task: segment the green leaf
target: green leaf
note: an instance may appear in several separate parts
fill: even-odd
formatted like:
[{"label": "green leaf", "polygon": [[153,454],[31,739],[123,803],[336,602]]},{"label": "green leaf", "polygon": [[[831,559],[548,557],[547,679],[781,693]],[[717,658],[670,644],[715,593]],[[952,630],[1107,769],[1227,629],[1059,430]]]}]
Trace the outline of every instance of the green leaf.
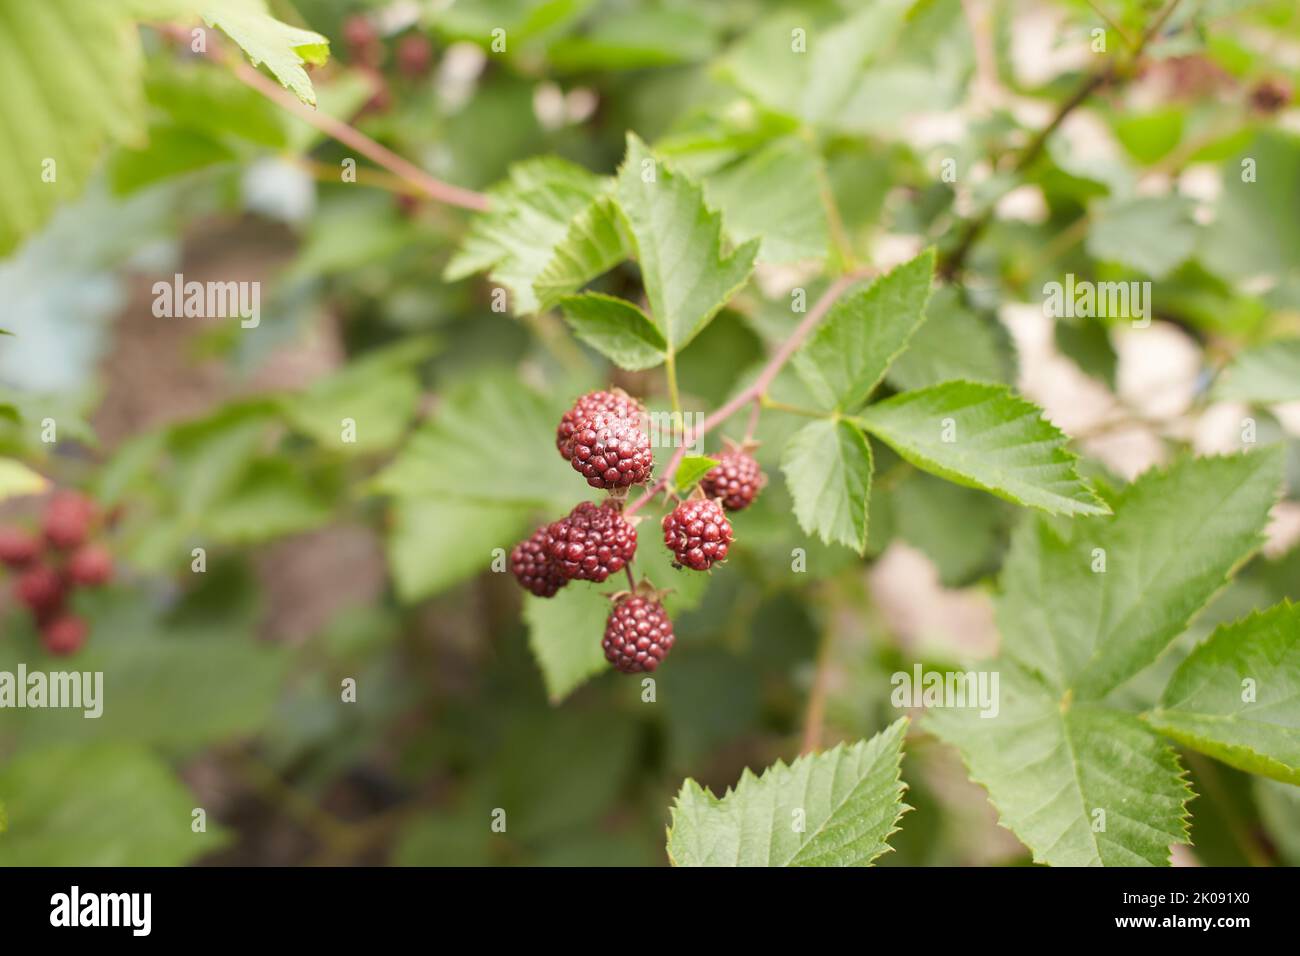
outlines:
[{"label": "green leaf", "polygon": [[1287,602],[1219,628],[1184,660],[1172,677],[1157,708],[1145,716],[1151,726],[1182,744],[1250,773],[1261,774],[1287,783],[1300,785],[1300,605]]},{"label": "green leaf", "polygon": [[137,745],[112,745],[48,748],[19,757],[0,767],[0,793],[4,793],[9,816],[9,831],[0,843],[0,866],[178,866],[219,848],[227,842],[225,831],[211,824],[206,832],[192,833],[191,824],[196,798],[153,753]]},{"label": "green leaf", "polygon": [[558,703],[591,677],[609,668],[600,642],[612,604],[606,595],[617,589],[586,587],[572,583],[550,598],[539,598],[528,594],[524,601],[523,616],[529,630],[529,644],[541,670],[548,695],[552,703]]},{"label": "green leaf", "polygon": [[926,317],[909,340],[906,350],[893,363],[886,374],[886,381],[899,391],[919,389],[956,379],[1010,384],[1014,377],[1014,359],[1005,334],[996,323],[985,319],[966,308],[953,288],[945,286],[936,289],[925,310]]},{"label": "green leaf", "polygon": [[666,343],[660,331],[638,307],[623,299],[597,293],[587,293],[579,296],[569,296],[559,300],[566,318],[577,337],[600,352],[623,369],[634,371],[655,367],[663,362]]},{"label": "green leaf", "polygon": [[1099,699],[1155,660],[1261,542],[1261,533],[1281,484],[1280,454],[1276,448],[1245,455],[1181,460],[1167,470],[1151,470],[1113,498],[1114,516],[1072,522],[1065,533],[1042,519],[1030,519],[1018,529],[1005,565],[998,614],[1004,653],[1037,672],[1059,692],[1069,688],[1080,698]]},{"label": "green leaf", "polygon": [[899,395],[864,409],[855,420],[915,466],[949,480],[986,491],[1017,504],[1035,507],[1052,513],[1093,515],[1108,513],[1075,471],[1075,456],[1065,448],[1067,438],[1043,416],[1042,410],[1001,385],[956,381]]},{"label": "green leaf", "polygon": [[795,353],[796,368],[812,395],[825,408],[853,412],[865,402],[896,358],[907,348],[908,341],[924,320],[934,262],[932,248],[875,281],[869,288],[838,300],[817,332]]},{"label": "green leaf", "polygon": [[1221,401],[1240,401],[1256,403],[1276,403],[1300,400],[1300,338],[1275,340],[1245,349],[1238,353],[1224,371],[1214,390],[1214,399]]},{"label": "green leaf", "polygon": [[269,456],[252,461],[238,480],[221,499],[209,505],[202,515],[199,526],[217,541],[235,544],[250,544],[315,529],[327,523],[333,516],[332,504],[322,489],[300,466],[283,457]]},{"label": "green leaf", "polygon": [[495,503],[572,506],[586,483],[555,450],[554,434],[561,413],[506,370],[494,370],[448,390],[433,418],[418,427],[391,465],[374,479],[374,487],[382,493],[411,497],[449,496],[453,498]]},{"label": "green leaf", "polygon": [[1241,153],[1225,162],[1221,169],[1222,192],[1218,199],[1212,228],[1202,230],[1198,256],[1212,272],[1234,280],[1266,276],[1279,277],[1296,273],[1295,249],[1300,248],[1300,218],[1294,214],[1295,184],[1300,177],[1300,136],[1275,126],[1263,128]]},{"label": "green leaf", "polygon": [[747,281],[760,243],[754,239],[723,256],[721,216],[706,207],[700,187],[654,156],[634,133],[627,134],[627,154],[617,176],[617,196],[630,230],[650,308],[651,319],[663,334],[670,355],[683,349]]},{"label": "green leaf", "polygon": [[761,240],[758,258],[766,262],[785,263],[825,258],[830,240],[830,232],[822,195],[824,171],[821,158],[807,140],[797,137],[787,137],[742,155],[737,161],[709,174],[703,183],[708,202],[722,213],[728,236],[737,243],[756,238]]},{"label": "green leaf", "polygon": [[[582,275],[580,263],[587,261],[582,237],[570,238],[570,222],[590,207],[609,182],[572,163],[552,157],[528,159],[511,166],[507,180],[488,190],[492,208],[475,218],[466,237],[444,270],[444,278],[453,281],[487,269],[490,279],[508,288],[512,294],[511,308],[515,315],[531,314],[541,307],[532,285],[545,272],[544,290],[552,300],[579,287],[591,274],[572,285],[574,275]],[[563,243],[572,259],[553,266],[556,247]],[[605,252],[605,235],[594,222],[599,249],[589,254],[600,256]]]},{"label": "green leaf", "polygon": [[866,548],[868,508],[873,465],[870,446],[861,431],[846,421],[829,419],[810,422],[792,437],[782,454],[781,467],[794,502],[794,511],[800,526],[806,533],[815,534],[827,544],[844,544],[862,554]]},{"label": "green leaf", "polygon": [[[421,389],[414,367],[434,353],[437,344],[429,338],[414,338],[397,345],[366,354],[334,374],[314,384],[302,394],[285,398],[282,403],[283,412],[292,425],[326,447],[347,454],[368,454],[390,449],[399,443],[416,411]],[[355,424],[350,441],[344,441],[344,419]]]},{"label": "green leaf", "polygon": [[[813,125],[835,126],[862,83],[866,67],[877,55],[893,46],[913,0],[877,0],[837,23],[821,23],[808,13],[786,10],[764,20],[737,44],[722,63],[722,74],[768,108]],[[801,49],[795,42],[795,29],[805,42]]]},{"label": "green leaf", "polygon": [[1157,278],[1162,278],[1187,259],[1194,251],[1197,240],[1196,226],[1191,217],[1191,203],[1179,197],[1144,197],[1110,201],[1100,204],[1091,223],[1086,244],[1087,252],[1098,259],[1118,262]]},{"label": "green leaf", "polygon": [[48,487],[49,481],[19,461],[8,458],[0,458],[0,502],[8,498],[42,493]]},{"label": "green leaf", "polygon": [[779,761],[757,777],[746,768],[737,786],[719,798],[688,777],[672,806],[667,848],[670,859],[676,866],[865,866],[890,849],[887,842],[908,806],[901,801],[906,788],[900,778],[903,736],[908,722],[904,717],[869,740],[803,756],[788,765]]},{"label": "green leaf", "polygon": [[538,273],[533,283],[533,290],[541,309],[550,309],[561,299],[612,268],[629,257],[631,240],[625,236],[623,223],[617,205],[610,196],[602,194],[593,200],[573,218],[564,236],[555,244],[549,260]]},{"label": "green leaf", "polygon": [[388,560],[398,597],[405,603],[414,603],[441,592],[487,569],[492,563],[494,549],[501,548],[507,553],[526,532],[534,509],[529,505],[442,498],[403,497],[395,498],[386,546]]},{"label": "green leaf", "polygon": [[87,3],[82,0],[0,0],[0,123],[5,147],[0,152],[0,256],[5,256],[46,221],[57,204],[78,194],[98,164],[101,146],[110,141],[140,144],[143,137],[143,105],[140,40],[127,11],[112,3]]},{"label": "green leaf", "polygon": [[241,47],[255,66],[264,63],[283,86],[291,90],[302,102],[315,107],[316,95],[303,64],[321,65],[329,58],[329,40],[321,34],[286,24],[271,16],[264,0],[217,0],[199,4],[203,18],[208,25],[218,27]]},{"label": "green leaf", "polygon": [[674,475],[675,484],[680,492],[686,493],[706,474],[719,463],[717,459],[704,456],[684,456]]},{"label": "green leaf", "polygon": [[1032,851],[1035,862],[1058,866],[1115,866],[1168,865],[1171,845],[1189,843],[1186,804],[1191,795],[1175,754],[1137,718],[1097,704],[1065,698],[1008,660],[997,660],[984,665],[999,676],[997,715],[986,719],[976,708],[932,708],[926,711],[925,727],[959,749],[974,781],[986,787],[1001,824],[1014,832]]}]

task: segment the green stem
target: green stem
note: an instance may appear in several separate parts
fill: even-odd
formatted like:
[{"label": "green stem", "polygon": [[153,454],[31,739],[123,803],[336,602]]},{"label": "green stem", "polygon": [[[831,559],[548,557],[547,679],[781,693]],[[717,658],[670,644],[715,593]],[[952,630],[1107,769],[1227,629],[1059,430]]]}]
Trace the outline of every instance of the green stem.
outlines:
[{"label": "green stem", "polygon": [[669,350],[665,360],[665,372],[672,412],[674,413],[674,423],[681,421],[682,412],[676,372],[675,354]]},{"label": "green stem", "polygon": [[824,418],[831,417],[831,413],[807,408],[773,400],[765,394],[760,397],[760,403],[763,408],[813,418]]}]

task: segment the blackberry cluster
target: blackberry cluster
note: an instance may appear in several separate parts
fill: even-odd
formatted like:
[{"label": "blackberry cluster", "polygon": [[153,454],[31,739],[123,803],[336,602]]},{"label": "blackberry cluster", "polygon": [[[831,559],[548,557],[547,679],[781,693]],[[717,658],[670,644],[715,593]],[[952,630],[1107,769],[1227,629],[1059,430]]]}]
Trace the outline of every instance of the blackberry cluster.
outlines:
[{"label": "blackberry cluster", "polygon": [[[619,388],[585,393],[563,414],[556,428],[556,449],[594,487],[612,492],[604,503],[580,502],[567,517],[539,527],[510,553],[510,570],[522,587],[537,597],[550,598],[574,579],[602,584],[613,574],[630,567],[638,546],[635,525],[623,513],[623,496],[628,487],[650,481],[654,462],[645,426],[646,412],[641,403]],[[767,481],[752,453],[753,443],[729,444],[718,464],[702,478],[697,496],[683,501],[662,520],[665,543],[673,554],[675,566],[703,571],[726,559],[734,535],[724,510],[739,511],[751,505]],[[655,671],[673,645],[673,627],[657,592],[644,580],[631,591],[618,593],[607,621],[602,646],[608,661],[622,673]]]},{"label": "blackberry cluster", "polygon": [[746,451],[738,449],[721,454],[718,464],[703,476],[700,484],[707,497],[719,499],[724,509],[728,511],[741,511],[751,505],[766,483],[766,478],[757,461]]},{"label": "blackberry cluster", "polygon": [[653,672],[671,650],[675,640],[671,620],[658,600],[637,594],[627,594],[618,598],[607,619],[602,645],[607,660],[623,673]]},{"label": "blackberry cluster", "polygon": [[99,587],[112,579],[114,568],[112,556],[106,548],[89,539],[101,520],[94,502],[79,493],[64,491],[51,498],[44,513],[39,534],[17,526],[0,528],[0,562],[17,574],[14,591],[17,598],[31,613],[40,632],[42,644],[50,654],[67,655],[79,650],[88,635],[87,622],[67,609],[71,595],[79,587]]},{"label": "blackberry cluster", "polygon": [[663,518],[662,525],[665,544],[674,555],[674,564],[697,570],[708,570],[714,564],[725,560],[733,537],[732,528],[717,500],[705,498],[685,500]]}]

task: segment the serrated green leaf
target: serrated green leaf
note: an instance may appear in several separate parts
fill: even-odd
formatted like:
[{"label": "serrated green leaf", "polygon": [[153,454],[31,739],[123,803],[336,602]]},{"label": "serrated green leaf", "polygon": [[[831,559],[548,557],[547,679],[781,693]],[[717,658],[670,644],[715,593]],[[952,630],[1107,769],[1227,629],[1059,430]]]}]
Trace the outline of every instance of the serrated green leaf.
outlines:
[{"label": "serrated green leaf", "polygon": [[998,616],[1005,653],[1037,672],[1059,692],[1071,687],[1079,698],[1099,699],[1153,661],[1224,584],[1231,572],[1255,550],[1281,482],[1279,450],[1265,449],[1252,454],[1217,458],[1183,459],[1167,470],[1150,470],[1113,499],[1114,516],[1073,521],[1066,536],[1042,519],[1030,519],[1017,530],[1005,567]]},{"label": "serrated green leaf", "polygon": [[1300,785],[1300,605],[1286,602],[1233,623],[1221,626],[1182,662],[1167,686],[1158,706],[1145,717],[1151,726],[1184,745],[1251,773],[1261,774],[1287,783]]},{"label": "serrated green leaf", "polygon": [[814,335],[796,352],[795,367],[811,393],[823,408],[852,412],[864,404],[893,362],[907,347],[910,337],[924,321],[934,263],[933,249],[929,249],[872,283],[867,289],[839,299]]},{"label": "serrated green leaf", "polygon": [[529,644],[541,670],[551,703],[558,703],[593,676],[608,668],[601,645],[601,637],[612,605],[606,594],[615,591],[617,587],[601,588],[583,586],[579,583],[572,583],[550,598],[538,598],[531,595],[525,597],[523,615],[529,630]]},{"label": "serrated green leaf", "polygon": [[704,456],[684,456],[674,475],[674,481],[679,491],[686,493],[706,474],[719,463],[717,459]]},{"label": "serrated green leaf", "polygon": [[723,255],[721,217],[705,205],[701,188],[657,158],[634,133],[627,134],[627,154],[617,176],[617,198],[628,225],[650,307],[651,319],[663,334],[670,355],[684,348],[748,280],[759,244],[755,239]]},{"label": "serrated green leaf", "polygon": [[321,65],[329,58],[329,40],[321,34],[286,24],[271,16],[264,0],[221,0],[198,3],[205,23],[219,28],[240,46],[255,66],[264,63],[284,87],[291,90],[302,102],[315,107],[316,95],[303,64]]},{"label": "serrated green leaf", "polygon": [[0,256],[6,255],[45,222],[57,204],[78,194],[96,167],[102,146],[109,141],[139,143],[144,138],[140,40],[129,11],[111,3],[87,3],[82,0],[0,0],[0,126],[5,144],[0,153]]},{"label": "serrated green leaf", "polygon": [[42,493],[49,485],[47,480],[21,462],[8,458],[0,458],[0,502],[8,498]]},{"label": "serrated green leaf", "polygon": [[825,258],[831,237],[822,195],[824,171],[821,158],[811,143],[801,137],[788,137],[768,144],[709,174],[703,181],[708,202],[722,213],[727,233],[736,243],[756,238],[761,240],[758,258],[764,262],[785,263]]},{"label": "serrated green leaf", "polygon": [[1214,390],[1214,399],[1221,401],[1240,401],[1258,403],[1277,403],[1300,400],[1300,338],[1275,340],[1245,349],[1238,353],[1224,371]]},{"label": "serrated green leaf", "polygon": [[721,65],[723,75],[770,109],[815,125],[835,125],[862,85],[866,66],[881,52],[890,48],[900,31],[913,0],[877,0],[836,23],[822,23],[812,14],[792,10],[780,12],[764,20],[731,50]]},{"label": "serrated green leaf", "polygon": [[956,381],[899,395],[866,408],[854,420],[917,467],[957,483],[982,489],[1017,504],[1039,508],[1051,513],[1091,515],[1108,513],[1106,508],[1076,474],[1074,456],[1065,447],[1067,439],[1043,414],[1041,409],[1001,385]]},{"label": "serrated green leaf", "polygon": [[865,866],[890,849],[887,842],[908,806],[901,801],[906,788],[900,778],[903,738],[908,723],[904,717],[869,740],[839,745],[829,751],[804,755],[789,765],[779,761],[757,777],[746,768],[737,786],[719,798],[690,778],[685,781],[672,807],[667,851],[676,866]]},{"label": "serrated green leaf", "polygon": [[[464,240],[444,270],[444,278],[452,282],[480,271],[489,271],[489,277],[512,292],[511,311],[517,315],[531,314],[541,307],[533,282],[547,272],[545,291],[552,300],[575,289],[592,276],[581,273],[580,264],[587,261],[579,237],[573,247],[565,246],[576,257],[566,265],[551,266],[556,248],[570,236],[570,223],[590,207],[609,182],[575,164],[553,157],[527,159],[510,167],[508,178],[488,191],[492,207],[475,218]],[[583,276],[577,285],[571,285],[574,275]]]},{"label": "serrated green leaf", "polygon": [[533,290],[541,309],[551,308],[563,297],[575,291],[629,257],[630,240],[624,233],[624,227],[616,204],[612,197],[602,194],[593,200],[573,218],[564,236],[555,244],[549,260],[533,281]]},{"label": "serrated green leaf", "polygon": [[568,296],[559,301],[568,322],[577,337],[599,351],[621,368],[633,371],[655,367],[663,362],[666,343],[660,331],[638,307],[624,299],[597,293],[587,293],[579,296]]},{"label": "serrated green leaf", "polygon": [[926,317],[909,341],[906,349],[893,363],[886,374],[886,381],[900,391],[924,388],[955,379],[1010,384],[1014,377],[1014,359],[1008,338],[995,321],[987,320],[964,307],[957,292],[950,285],[935,289],[925,311]]},{"label": "serrated green leaf", "polygon": [[986,718],[975,708],[933,708],[926,711],[925,727],[960,751],[974,781],[986,787],[1001,824],[1014,832],[1032,851],[1035,862],[1059,866],[1117,866],[1168,865],[1171,845],[1188,843],[1186,801],[1192,796],[1174,752],[1137,718],[1094,703],[1069,700],[1008,660],[996,660],[984,666],[999,675],[997,715]]},{"label": "serrated green leaf", "polygon": [[554,437],[559,410],[503,369],[482,374],[449,390],[433,417],[416,430],[389,467],[374,478],[374,487],[382,493],[416,498],[443,495],[454,498],[504,504],[571,507],[586,483],[555,450]]},{"label": "serrated green leaf", "polygon": [[860,430],[846,421],[826,419],[809,423],[791,438],[782,456],[781,467],[794,503],[794,511],[801,528],[807,533],[816,535],[827,544],[841,543],[863,554],[866,545],[868,508],[873,465],[870,446]]}]

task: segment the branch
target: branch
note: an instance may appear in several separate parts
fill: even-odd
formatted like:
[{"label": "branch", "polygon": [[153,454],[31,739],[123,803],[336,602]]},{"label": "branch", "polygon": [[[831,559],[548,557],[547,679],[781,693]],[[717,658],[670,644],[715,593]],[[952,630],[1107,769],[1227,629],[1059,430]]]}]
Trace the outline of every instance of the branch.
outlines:
[{"label": "branch", "polygon": [[632,515],[668,486],[687,449],[747,404],[759,400],[785,364],[834,304],[850,287],[875,271],[865,267],[841,276],[825,291],[762,370],[753,383],[707,417],[688,439],[685,435],[657,481],[624,510],[625,517]]},{"label": "branch", "polygon": [[[1085,102],[1101,87],[1121,76],[1120,61],[1112,60],[1106,67],[1091,74],[1058,108],[1052,118],[1025,147],[1012,169],[1013,175],[1023,173],[1045,149],[1047,141],[1071,113]],[[953,250],[942,257],[937,270],[940,276],[951,279],[959,273],[973,244],[988,226],[995,208],[990,204],[979,217],[969,222]],[[1124,64],[1127,72],[1135,65],[1178,5],[1181,0],[1170,0],[1146,29]]]},{"label": "branch", "polygon": [[[264,75],[238,55],[229,56],[215,43],[202,55],[231,69],[237,79],[317,129],[387,170],[421,194],[434,201],[475,211],[485,211],[489,205],[489,198],[484,194],[443,182],[343,121],[306,106],[298,98]],[[188,35],[179,27],[161,25],[160,30],[169,36],[187,43]]]}]

